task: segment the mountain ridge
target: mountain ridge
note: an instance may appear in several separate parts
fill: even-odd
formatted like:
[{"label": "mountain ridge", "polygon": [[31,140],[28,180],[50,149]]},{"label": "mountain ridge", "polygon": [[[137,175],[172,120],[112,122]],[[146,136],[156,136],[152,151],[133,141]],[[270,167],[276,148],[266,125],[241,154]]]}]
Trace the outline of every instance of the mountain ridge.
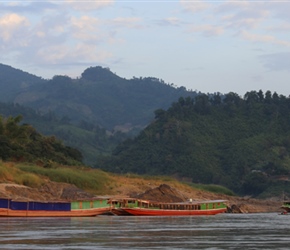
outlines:
[{"label": "mountain ridge", "polygon": [[85,120],[95,123],[109,130],[111,130],[124,124],[130,124],[134,127],[143,127],[150,123],[154,117],[153,113],[156,109],[168,107],[181,96],[196,96],[196,92],[187,91],[184,87],[176,88],[169,84],[165,84],[162,80],[152,77],[127,79],[122,78],[111,72],[109,68],[103,68],[99,66],[87,68],[82,74],[80,78],[73,79],[67,76],[56,75],[52,79],[46,80],[36,77],[31,80],[32,75],[28,73],[24,73],[9,66],[0,65],[0,76],[6,74],[6,81],[2,81],[2,85],[7,85],[9,81],[14,81],[12,76],[8,77],[6,70],[13,70],[21,75],[22,81],[26,81],[30,83],[24,88],[20,88],[21,84],[19,80],[9,87],[11,94],[4,98],[0,96],[0,101],[16,103],[33,108],[43,113],[54,112],[61,116],[66,116],[76,123]]}]

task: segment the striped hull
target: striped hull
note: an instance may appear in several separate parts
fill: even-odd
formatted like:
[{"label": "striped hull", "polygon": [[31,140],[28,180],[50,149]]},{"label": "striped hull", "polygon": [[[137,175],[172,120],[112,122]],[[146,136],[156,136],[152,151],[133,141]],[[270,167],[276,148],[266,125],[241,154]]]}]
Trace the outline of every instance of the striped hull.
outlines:
[{"label": "striped hull", "polygon": [[138,208],[122,208],[123,210],[132,215],[139,216],[188,216],[207,215],[215,215],[220,213],[224,213],[226,210],[226,208],[211,209],[203,210],[180,210],[160,209],[156,209]]}]

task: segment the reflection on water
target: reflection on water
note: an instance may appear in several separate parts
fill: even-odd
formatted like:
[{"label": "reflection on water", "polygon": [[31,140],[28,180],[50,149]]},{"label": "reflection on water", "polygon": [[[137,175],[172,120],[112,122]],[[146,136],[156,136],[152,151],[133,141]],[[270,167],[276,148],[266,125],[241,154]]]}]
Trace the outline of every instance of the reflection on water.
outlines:
[{"label": "reflection on water", "polygon": [[81,218],[0,218],[0,249],[212,249],[289,249],[290,243],[290,217],[276,214],[222,214],[214,216],[180,217],[132,217],[104,216]]}]

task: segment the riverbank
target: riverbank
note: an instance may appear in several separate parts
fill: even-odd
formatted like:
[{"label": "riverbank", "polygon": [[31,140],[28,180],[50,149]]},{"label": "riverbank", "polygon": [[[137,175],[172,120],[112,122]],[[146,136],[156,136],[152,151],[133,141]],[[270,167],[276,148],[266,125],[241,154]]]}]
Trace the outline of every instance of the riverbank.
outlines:
[{"label": "riverbank", "polygon": [[[133,180],[130,177],[130,181],[124,177],[122,177],[122,181],[111,190],[110,194],[103,194],[102,197],[129,197],[145,199],[166,202],[179,202],[186,201],[190,199],[194,201],[211,200],[225,200],[228,207],[228,212],[233,213],[258,213],[281,212],[280,206],[281,202],[274,199],[262,200],[245,197],[230,196],[221,194],[216,194],[192,188],[189,186],[176,182],[162,183],[159,181],[148,182],[148,180]],[[18,200],[35,200],[39,201],[56,200],[56,201],[63,200],[88,199],[95,197],[95,194],[82,190],[73,185],[65,183],[60,183],[48,181],[38,189],[12,183],[0,183],[0,197]]]}]

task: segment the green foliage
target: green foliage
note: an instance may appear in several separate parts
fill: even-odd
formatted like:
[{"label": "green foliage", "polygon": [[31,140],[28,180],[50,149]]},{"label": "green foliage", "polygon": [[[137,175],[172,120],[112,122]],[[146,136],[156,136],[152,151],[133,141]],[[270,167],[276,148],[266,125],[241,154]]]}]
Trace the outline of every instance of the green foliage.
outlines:
[{"label": "green foliage", "polygon": [[[82,151],[87,163],[106,170],[125,174],[132,173],[151,175],[186,177],[190,182],[222,185],[238,193],[260,196],[268,189],[264,186],[256,184],[255,180],[265,181],[270,188],[280,175],[289,177],[290,165],[290,98],[275,93],[258,91],[249,91],[242,97],[233,92],[223,95],[218,93],[207,95],[188,91],[183,87],[177,88],[154,77],[126,79],[119,77],[106,68],[92,67],[84,71],[80,78],[75,79],[65,76],[56,76],[48,81],[4,65],[0,65],[0,74],[1,100],[21,103],[37,109],[36,111],[16,104],[0,104],[0,144],[0,155],[3,160],[38,161],[47,167],[53,168],[55,162],[72,165],[80,163]],[[155,114],[155,120],[135,138],[124,141],[126,135],[116,131],[121,128],[125,131],[135,128],[134,136],[153,119]],[[22,114],[27,124],[19,125],[18,114]],[[264,179],[260,179],[251,174],[261,172]],[[51,135],[56,136],[64,141],[63,144]],[[41,133],[50,136],[42,137],[34,128]]]},{"label": "green foliage", "polygon": [[[181,96],[197,96],[196,92],[188,91],[183,87],[177,88],[172,84],[167,84],[162,80],[153,77],[126,79],[122,78],[111,72],[109,68],[95,67],[90,67],[83,72],[80,78],[72,79],[67,76],[55,76],[48,81],[5,65],[0,65],[0,85],[1,89],[0,100],[14,104],[0,104],[0,114],[6,117],[22,114],[24,122],[30,124],[43,134],[48,136],[54,135],[63,141],[65,145],[75,148],[82,152],[85,164],[94,165],[99,155],[109,155],[117,144],[129,137],[137,134],[154,119],[154,110],[167,108]],[[88,129],[88,125],[98,129],[92,130]],[[14,103],[21,103],[23,106]],[[27,109],[28,106],[34,109]]]},{"label": "green foliage", "polygon": [[6,119],[0,116],[0,158],[6,161],[10,160],[17,161],[23,161],[34,162],[39,161],[45,162],[49,160],[62,164],[71,165],[80,165],[81,163],[82,157],[81,153],[77,150],[67,146],[64,146],[61,141],[57,140],[54,136],[48,137],[43,136],[35,130],[32,126],[25,124],[19,125],[22,118],[21,116],[9,117]]},{"label": "green foliage", "polygon": [[34,174],[30,173],[23,173],[19,175],[17,175],[14,179],[14,181],[18,184],[23,185],[34,188],[40,187],[44,182],[40,177]]},{"label": "green foliage", "polygon": [[95,166],[110,171],[124,174],[128,172],[140,174],[177,176],[184,177],[194,183],[213,184],[225,186],[236,193],[257,196],[262,193],[271,185],[275,176],[284,175],[290,178],[290,99],[267,91],[265,95],[261,92],[252,91],[245,94],[243,98],[232,92],[222,97],[218,94],[212,95],[201,95],[195,98],[180,98],[166,111],[160,109],[155,112],[156,120],[143,130],[135,139],[124,141],[113,152],[112,157],[101,157]]},{"label": "green foliage", "polygon": [[19,168],[21,170],[29,173],[33,173],[37,175],[44,176],[48,177],[51,181],[59,182],[63,182],[73,184],[82,189],[87,190],[102,190],[104,186],[106,186],[109,182],[109,176],[105,172],[101,171],[82,168],[77,169],[77,168],[60,167],[54,168],[45,168],[33,165],[20,165]]},{"label": "green foliage", "polygon": [[266,189],[264,189],[262,193],[260,193],[257,197],[261,199],[265,199],[274,197],[279,200],[283,201],[284,200],[290,200],[290,186],[288,181],[280,180],[276,180],[267,183],[269,184]]},{"label": "green foliage", "polygon": [[251,194],[256,196],[260,194],[269,186],[270,182],[269,182],[267,177],[264,173],[260,172],[253,172],[245,176],[243,185],[242,186],[242,191],[246,194]]},{"label": "green foliage", "polygon": [[[116,132],[109,134],[107,130],[87,121],[81,121],[77,124],[73,124],[67,117],[59,117],[55,114],[51,112],[47,114],[40,114],[34,110],[17,104],[8,104],[0,103],[0,113],[5,117],[13,116],[14,117],[19,115],[17,114],[22,114],[23,118],[22,124],[30,124],[39,132],[44,135],[49,136],[53,135],[63,141],[64,145],[77,149],[82,153],[84,163],[90,165],[94,164],[98,155],[109,155],[117,144],[131,136],[129,133]],[[0,122],[0,141],[6,142],[6,137],[1,136],[1,132],[3,129]],[[0,119],[4,119],[1,116]],[[1,143],[0,148],[1,150]]]},{"label": "green foliage", "polygon": [[198,189],[214,193],[223,194],[231,196],[233,196],[235,195],[234,192],[225,187],[217,185],[209,184],[210,185],[201,184],[197,184],[191,183],[190,186],[195,188]]},{"label": "green foliage", "polygon": [[7,182],[7,181],[15,183],[21,185],[23,185],[35,188],[35,187],[39,187],[44,181],[41,177],[36,175],[36,174],[24,172],[20,170],[14,166],[14,163],[8,163],[4,164],[1,161],[0,166],[0,181],[3,182]]},{"label": "green foliage", "polygon": [[13,176],[10,169],[5,165],[1,162],[0,165],[0,178],[1,182],[3,180],[8,180],[13,178]]}]

